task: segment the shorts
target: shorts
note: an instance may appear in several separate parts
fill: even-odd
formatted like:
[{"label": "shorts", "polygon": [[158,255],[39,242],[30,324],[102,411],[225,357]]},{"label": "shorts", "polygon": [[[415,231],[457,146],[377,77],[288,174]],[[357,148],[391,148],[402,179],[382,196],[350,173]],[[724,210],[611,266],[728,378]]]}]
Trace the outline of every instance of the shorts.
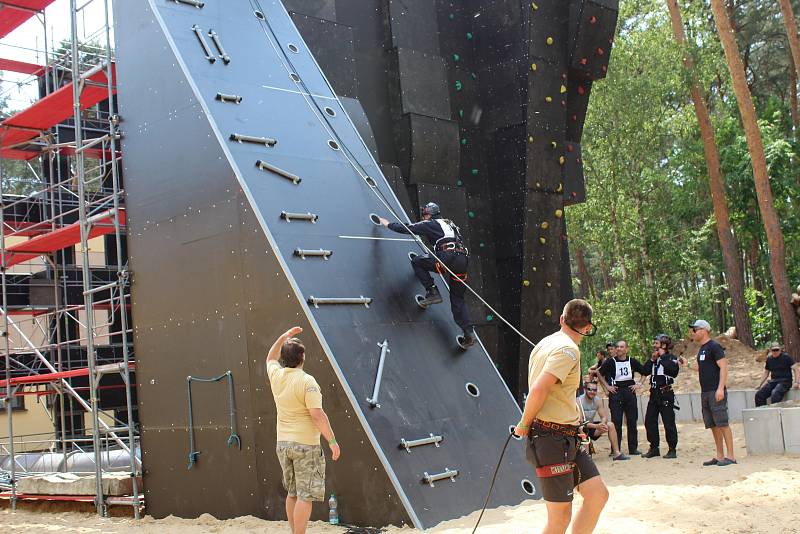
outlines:
[{"label": "shorts", "polygon": [[321,445],[309,445],[286,441],[278,441],[276,451],[283,474],[283,484],[290,497],[296,497],[300,500],[308,502],[325,500],[325,468],[326,464]]},{"label": "shorts", "polygon": [[593,441],[595,441],[599,439],[603,434],[600,433],[598,429],[592,428],[586,428],[586,433],[587,437]]},{"label": "shorts", "polygon": [[723,400],[718,403],[715,398],[715,391],[707,391],[701,392],[701,402],[703,419],[706,429],[726,427],[729,426],[729,418],[727,401],[728,397],[726,388]]},{"label": "shorts", "polygon": [[578,485],[600,475],[590,455],[577,446],[577,438],[538,429],[532,428],[529,434],[527,445],[527,460],[535,467],[539,467],[570,462],[575,464],[572,473],[543,478],[539,479],[544,500],[550,502],[572,502],[574,489]]}]

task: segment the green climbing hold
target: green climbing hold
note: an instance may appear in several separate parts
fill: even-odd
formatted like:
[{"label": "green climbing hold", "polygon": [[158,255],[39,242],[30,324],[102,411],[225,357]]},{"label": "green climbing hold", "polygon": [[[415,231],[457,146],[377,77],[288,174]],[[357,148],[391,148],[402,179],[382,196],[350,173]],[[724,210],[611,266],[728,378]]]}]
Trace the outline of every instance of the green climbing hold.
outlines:
[{"label": "green climbing hold", "polygon": [[477,176],[479,173],[479,169],[475,168],[473,168],[472,170],[471,168],[471,173],[473,176]]},{"label": "green climbing hold", "polygon": [[471,40],[473,37],[473,36],[472,32],[467,32],[466,36],[467,40]]},{"label": "green climbing hold", "polygon": [[459,109],[458,114],[460,118],[463,118],[464,114],[464,110],[463,109]]},{"label": "green climbing hold", "polygon": [[474,219],[476,216],[475,212],[471,211],[468,211],[468,217]]},{"label": "green climbing hold", "polygon": [[458,54],[453,54],[452,59],[457,62],[458,61],[460,60],[460,55]]},{"label": "green climbing hold", "polygon": [[474,72],[470,74],[470,75],[472,79],[477,79],[477,76]]},{"label": "green climbing hold", "polygon": [[486,321],[489,322],[493,320],[493,315],[490,314],[486,316]]},{"label": "green climbing hold", "polygon": [[465,138],[461,138],[461,143],[462,145],[466,145],[467,143],[467,139]]},{"label": "green climbing hold", "polygon": [[458,80],[456,80],[455,83],[455,87],[457,91],[460,91],[462,88],[462,83]]},{"label": "green climbing hold", "polygon": [[463,181],[462,180],[458,180],[456,184],[457,186],[461,186],[463,185]]},{"label": "green climbing hold", "polygon": [[485,248],[485,244],[484,242],[480,242],[479,244],[479,248]]},{"label": "green climbing hold", "polygon": [[450,13],[452,14],[449,14],[448,18],[450,19],[448,20],[454,20],[454,14]]}]

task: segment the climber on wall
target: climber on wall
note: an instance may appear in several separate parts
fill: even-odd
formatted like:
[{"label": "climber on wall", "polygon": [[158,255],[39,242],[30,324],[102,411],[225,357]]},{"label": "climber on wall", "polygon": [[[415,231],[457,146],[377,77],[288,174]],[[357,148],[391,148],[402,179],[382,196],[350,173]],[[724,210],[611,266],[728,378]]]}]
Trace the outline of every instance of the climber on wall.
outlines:
[{"label": "climber on wall", "polygon": [[[436,256],[424,255],[415,255],[411,261],[414,272],[426,290],[425,296],[417,299],[418,304],[423,308],[443,302],[441,295],[430,272],[438,272],[448,279],[451,308],[454,320],[463,331],[463,336],[458,339],[459,345],[465,349],[477,342],[464,298],[466,285],[469,252],[463,244],[459,229],[452,221],[441,217],[441,210],[437,204],[430,202],[421,208],[421,221],[405,226],[399,223],[393,223],[384,218],[379,218],[380,224],[395,232],[405,234],[411,233],[428,239]],[[447,267],[449,273],[441,264]]]}]

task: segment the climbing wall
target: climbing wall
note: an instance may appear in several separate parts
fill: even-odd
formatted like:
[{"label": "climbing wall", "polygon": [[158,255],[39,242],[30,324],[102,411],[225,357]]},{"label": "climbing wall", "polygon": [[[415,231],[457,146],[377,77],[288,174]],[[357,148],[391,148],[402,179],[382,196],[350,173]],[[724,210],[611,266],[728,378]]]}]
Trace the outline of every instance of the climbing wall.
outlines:
[{"label": "climbing wall", "polygon": [[[278,0],[143,0],[115,3],[119,101],[122,120],[138,388],[147,512],[156,517],[212,514],[223,518],[249,514],[274,519],[285,518],[280,471],[275,452],[275,409],[264,374],[266,349],[281,332],[299,323],[307,350],[306,370],[317,378],[342,449],[342,459],[327,464],[327,491],[338,494],[342,522],[365,525],[412,524],[423,529],[481,507],[497,457],[520,411],[481,344],[462,352],[455,346],[456,329],[446,304],[423,311],[413,301],[419,287],[409,267],[408,253],[421,250],[414,242],[371,223],[369,213],[399,214],[435,193],[452,212],[468,209],[459,183],[423,169],[442,166],[449,176],[460,168],[416,137],[423,131],[449,152],[461,145],[447,90],[428,102],[412,93],[435,91],[425,87],[399,89],[401,107],[386,112],[400,121],[369,116],[386,73],[375,69],[364,77],[321,69],[298,30],[299,26],[331,45],[330,57],[355,58],[368,53],[346,25],[326,21],[326,17],[355,16],[354,3],[303,2],[307,13],[291,16]],[[538,484],[524,458],[523,444],[512,440],[489,506],[512,505],[538,495]],[[399,69],[413,69],[420,53],[441,71],[433,39],[425,46],[399,28],[392,34],[397,52],[385,55]],[[224,382],[192,384],[193,424],[189,425],[186,376],[213,377],[230,371],[234,386],[231,403]],[[382,352],[385,358],[377,399],[375,385]],[[326,518],[325,503],[314,506],[314,519]],[[374,38],[385,35],[382,25],[369,27]],[[233,433],[241,439],[241,448],[227,446]],[[189,432],[195,441],[190,463]]]}]

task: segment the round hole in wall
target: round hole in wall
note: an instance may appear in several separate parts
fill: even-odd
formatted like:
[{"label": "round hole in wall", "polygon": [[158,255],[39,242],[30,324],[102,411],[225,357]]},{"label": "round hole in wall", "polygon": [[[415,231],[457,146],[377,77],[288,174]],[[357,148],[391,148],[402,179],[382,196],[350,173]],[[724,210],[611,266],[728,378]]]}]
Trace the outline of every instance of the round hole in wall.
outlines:
[{"label": "round hole in wall", "polygon": [[329,139],[328,144],[333,150],[338,150],[340,149],[339,145],[336,141],[332,140],[330,140]]},{"label": "round hole in wall", "polygon": [[261,20],[266,20],[266,18],[264,14],[260,11],[257,10],[253,12],[256,17],[257,18]]},{"label": "round hole in wall", "polygon": [[408,254],[408,258],[413,261],[418,255],[416,252],[412,251],[411,250]]},{"label": "round hole in wall", "polygon": [[290,43],[287,46],[288,50],[293,53],[299,53],[299,49],[296,44]]},{"label": "round hole in wall", "polygon": [[533,496],[535,495],[536,491],[535,487],[531,481],[527,479],[522,479],[521,484],[522,488],[528,495]]},{"label": "round hole in wall", "polygon": [[300,81],[300,77],[298,74],[294,73],[290,73],[290,77],[294,82],[298,82]]},{"label": "round hole in wall", "polygon": [[370,213],[369,217],[373,224],[378,225],[380,225],[380,219],[378,215],[374,213]]},{"label": "round hole in wall", "polygon": [[468,394],[474,397],[479,397],[480,393],[479,389],[475,384],[471,383],[467,383],[465,386],[466,390],[467,390]]},{"label": "round hole in wall", "polygon": [[325,113],[332,117],[334,117],[336,116],[336,112],[333,108],[329,107],[325,107],[324,109]]},{"label": "round hole in wall", "polygon": [[510,425],[509,427],[509,431],[512,437],[516,440],[521,441],[522,439],[522,437],[518,436],[514,433],[515,427],[514,425]]},{"label": "round hole in wall", "polygon": [[377,185],[375,181],[372,177],[368,176],[365,176],[364,181],[371,187],[377,187]]}]

